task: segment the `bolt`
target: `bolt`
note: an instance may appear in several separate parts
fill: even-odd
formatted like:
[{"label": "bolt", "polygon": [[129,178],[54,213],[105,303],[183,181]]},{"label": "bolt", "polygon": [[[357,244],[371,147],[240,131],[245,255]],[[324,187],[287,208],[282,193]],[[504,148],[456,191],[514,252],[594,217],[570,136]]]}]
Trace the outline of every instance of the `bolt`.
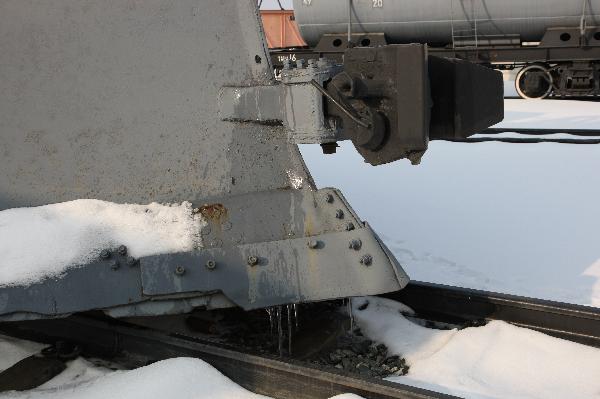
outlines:
[{"label": "bolt", "polygon": [[127,259],[127,263],[129,266],[133,266],[137,263],[137,259],[131,256],[128,256]]},{"label": "bolt", "polygon": [[370,266],[372,263],[373,259],[371,255],[369,254],[364,254],[360,259],[360,263],[366,266]]},{"label": "bolt", "polygon": [[216,267],[216,262],[213,260],[208,260],[205,265],[207,269],[212,270],[214,270]]},{"label": "bolt", "polygon": [[317,249],[319,245],[319,242],[316,240],[309,240],[307,244],[309,248],[313,249]]},{"label": "bolt", "polygon": [[110,266],[112,270],[116,270],[119,269],[120,265],[118,261],[115,260],[110,263]]},{"label": "bolt", "polygon": [[123,256],[125,256],[127,253],[127,247],[124,245],[120,245],[118,249],[118,253]]},{"label": "bolt", "polygon": [[320,67],[324,67],[328,66],[328,61],[324,58],[320,57],[317,63],[317,65]]},{"label": "bolt", "polygon": [[337,211],[336,209],[335,217],[339,219],[343,219],[344,215],[344,214],[343,210],[339,209]]},{"label": "bolt", "polygon": [[347,224],[346,222],[345,229],[347,231],[351,231],[355,229],[355,227],[353,223],[352,222],[348,222]]},{"label": "bolt", "polygon": [[184,275],[186,270],[185,269],[183,266],[177,266],[175,269],[175,274],[179,276],[180,276]]},{"label": "bolt", "polygon": [[316,66],[316,60],[312,59],[308,59],[308,66],[312,68],[315,68]]},{"label": "bolt", "polygon": [[334,200],[334,198],[332,194],[330,193],[326,193],[324,197],[326,202],[328,203],[332,203]]},{"label": "bolt", "polygon": [[249,266],[253,266],[257,265],[259,260],[258,259],[256,256],[249,256],[247,259],[247,263]]},{"label": "bolt", "polygon": [[108,259],[110,256],[110,251],[106,250],[102,250],[100,254],[100,257],[103,259]]},{"label": "bolt", "polygon": [[361,249],[362,243],[360,239],[353,239],[349,241],[349,248],[352,249],[357,250],[357,251]]}]

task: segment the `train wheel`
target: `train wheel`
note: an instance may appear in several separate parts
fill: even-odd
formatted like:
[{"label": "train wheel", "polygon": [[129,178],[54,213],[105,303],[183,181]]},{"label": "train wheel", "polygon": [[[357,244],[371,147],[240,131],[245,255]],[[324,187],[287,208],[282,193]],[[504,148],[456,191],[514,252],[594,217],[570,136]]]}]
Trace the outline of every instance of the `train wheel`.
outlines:
[{"label": "train wheel", "polygon": [[524,67],[517,75],[515,81],[515,88],[520,97],[526,99],[542,99],[548,97],[551,93],[553,89],[553,79],[551,73],[545,65],[541,64],[532,64]]}]

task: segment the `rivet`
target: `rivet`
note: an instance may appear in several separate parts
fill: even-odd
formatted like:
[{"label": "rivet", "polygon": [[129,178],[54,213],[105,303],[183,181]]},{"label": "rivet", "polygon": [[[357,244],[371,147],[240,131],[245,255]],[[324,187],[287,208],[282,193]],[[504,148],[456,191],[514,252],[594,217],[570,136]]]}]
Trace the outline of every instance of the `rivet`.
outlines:
[{"label": "rivet", "polygon": [[123,256],[125,256],[127,253],[127,247],[124,245],[120,245],[118,249],[118,253]]},{"label": "rivet", "polygon": [[343,210],[339,209],[337,211],[336,209],[335,217],[339,219],[342,219],[344,217],[344,213]]},{"label": "rivet", "polygon": [[100,254],[100,257],[103,259],[108,259],[110,256],[110,251],[106,250],[102,250]]},{"label": "rivet", "polygon": [[186,270],[185,269],[183,266],[177,266],[175,269],[175,274],[180,276],[184,275]]},{"label": "rivet", "polygon": [[371,255],[369,254],[364,254],[360,259],[360,263],[366,266],[370,266],[372,263],[373,259]]},{"label": "rivet", "polygon": [[347,224],[346,222],[345,229],[347,231],[351,231],[355,229],[355,227],[353,223],[352,222],[348,222]]},{"label": "rivet", "polygon": [[205,265],[207,269],[212,270],[214,270],[216,267],[216,262],[213,260],[208,260]]},{"label": "rivet", "polygon": [[334,198],[332,194],[330,193],[326,193],[324,197],[326,202],[328,203],[332,203],[334,200]]},{"label": "rivet", "polygon": [[118,261],[115,260],[110,263],[110,266],[112,270],[116,270],[119,269],[120,265]]},{"label": "rivet", "polygon": [[356,250],[360,250],[362,243],[360,239],[353,239],[349,241],[349,248],[352,249]]},{"label": "rivet", "polygon": [[255,256],[248,256],[247,260],[247,264],[251,266],[254,266],[258,264],[258,258]]},{"label": "rivet", "polygon": [[316,240],[309,240],[307,244],[309,248],[314,249],[318,248],[319,244],[320,243]]}]

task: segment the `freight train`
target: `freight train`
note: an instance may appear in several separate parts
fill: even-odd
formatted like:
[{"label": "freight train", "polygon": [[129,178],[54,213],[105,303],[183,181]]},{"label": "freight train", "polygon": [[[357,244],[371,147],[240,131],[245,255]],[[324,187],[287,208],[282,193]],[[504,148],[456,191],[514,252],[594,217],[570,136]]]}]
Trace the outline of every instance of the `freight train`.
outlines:
[{"label": "freight train", "polygon": [[62,316],[97,309],[112,317],[153,316],[238,306],[246,310],[395,291],[407,285],[408,276],[368,223],[360,219],[340,191],[333,188],[317,189],[296,144],[320,144],[325,152],[334,152],[338,141],[350,140],[367,163],[378,165],[406,158],[417,164],[432,139],[466,137],[503,120],[502,79],[498,72],[469,62],[430,56],[423,44],[345,49],[344,64],[320,60],[285,65],[279,81],[275,80],[255,0],[234,1],[158,0],[132,4],[118,0],[80,2],[76,0],[6,0],[0,7],[0,206],[0,321]]},{"label": "freight train", "polygon": [[600,29],[598,22],[600,11],[600,0],[432,0],[404,1],[382,0],[294,0],[294,19],[307,46],[272,49],[273,62],[280,65],[285,59],[329,57],[340,57],[345,48],[354,46],[365,47],[390,44],[427,43],[431,54],[452,58],[460,58],[502,70],[519,69],[515,82],[517,93],[524,98],[545,98],[551,96],[600,96]]}]

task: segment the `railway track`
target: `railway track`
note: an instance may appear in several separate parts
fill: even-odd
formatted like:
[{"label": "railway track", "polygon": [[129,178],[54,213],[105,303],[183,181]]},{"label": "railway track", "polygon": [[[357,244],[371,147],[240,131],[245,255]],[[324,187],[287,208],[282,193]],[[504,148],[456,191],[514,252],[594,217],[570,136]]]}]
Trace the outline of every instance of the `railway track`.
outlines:
[{"label": "railway track", "polygon": [[366,379],[340,373],[335,373],[301,362],[288,359],[284,360],[273,357],[259,356],[224,348],[202,340],[176,334],[172,334],[117,322],[82,316],[77,316],[64,319],[23,322],[3,327],[4,332],[23,338],[52,343],[58,340],[66,340],[81,345],[84,356],[107,358],[131,368],[143,366],[152,362],[175,357],[196,357],[208,362],[238,384],[253,392],[277,398],[288,399],[303,399],[326,398],[344,393],[353,393],[367,398],[384,399],[404,398],[408,399],[453,398],[451,396],[375,379]]},{"label": "railway track", "polygon": [[[77,344],[82,348],[83,355],[109,359],[130,368],[139,367],[158,360],[181,356],[202,358],[238,384],[254,392],[278,398],[303,399],[326,398],[343,393],[353,393],[368,398],[452,398],[447,395],[404,385],[337,372],[300,361],[242,352],[198,338],[146,328],[95,315],[77,315],[64,319],[45,320],[7,323],[0,326],[4,333],[23,338],[52,343],[62,339]],[[425,319],[467,325],[475,325],[488,320],[501,320],[583,344],[600,347],[600,309],[556,302],[427,283],[412,282],[404,290],[386,295],[386,297],[401,301],[415,310],[418,316]]]}]

